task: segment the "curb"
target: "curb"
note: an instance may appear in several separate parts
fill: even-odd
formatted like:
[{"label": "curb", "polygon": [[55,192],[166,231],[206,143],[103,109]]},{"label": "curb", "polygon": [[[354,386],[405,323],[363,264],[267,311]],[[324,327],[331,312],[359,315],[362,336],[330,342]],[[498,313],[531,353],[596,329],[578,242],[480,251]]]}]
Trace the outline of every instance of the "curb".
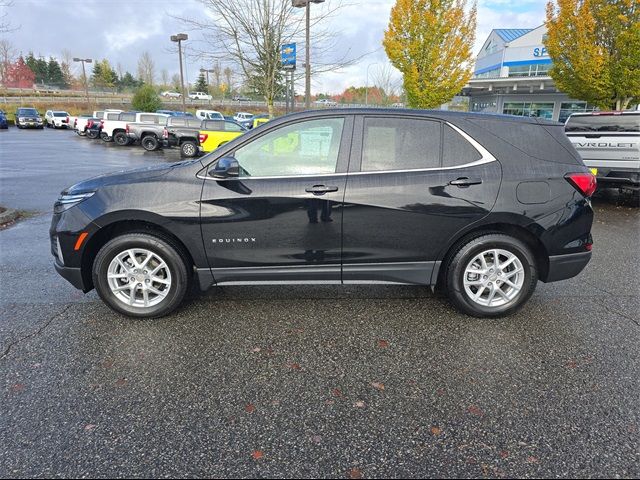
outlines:
[{"label": "curb", "polygon": [[1,213],[0,214],[0,225],[11,222],[18,218],[19,214],[20,213],[16,210],[12,209],[7,209],[7,210]]}]

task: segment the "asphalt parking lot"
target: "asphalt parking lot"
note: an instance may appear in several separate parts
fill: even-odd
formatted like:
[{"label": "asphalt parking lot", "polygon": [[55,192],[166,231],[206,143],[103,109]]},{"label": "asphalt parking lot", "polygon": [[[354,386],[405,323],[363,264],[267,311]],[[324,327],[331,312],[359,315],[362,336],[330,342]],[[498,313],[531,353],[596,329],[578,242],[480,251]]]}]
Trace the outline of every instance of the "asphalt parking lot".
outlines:
[{"label": "asphalt parking lot", "polygon": [[98,173],[179,159],[176,151],[148,153],[138,147],[121,147],[81,138],[68,131],[0,131],[0,205],[34,211],[36,215],[0,232],[0,477],[46,477],[578,477],[640,477],[640,212],[613,194],[595,198],[594,257],[579,277],[555,284],[540,284],[527,306],[519,314],[503,320],[479,320],[457,314],[444,299],[420,287],[229,287],[214,289],[188,303],[175,314],[159,320],[137,321],[113,314],[92,292],[84,296],[55,273],[49,249],[50,208],[61,188]]}]

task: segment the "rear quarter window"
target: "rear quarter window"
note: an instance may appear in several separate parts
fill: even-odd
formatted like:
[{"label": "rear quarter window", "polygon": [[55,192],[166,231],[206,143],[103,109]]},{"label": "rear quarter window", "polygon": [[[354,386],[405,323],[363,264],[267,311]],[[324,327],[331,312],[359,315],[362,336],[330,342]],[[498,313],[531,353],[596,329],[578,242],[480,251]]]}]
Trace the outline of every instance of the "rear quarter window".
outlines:
[{"label": "rear quarter window", "polygon": [[479,152],[460,134],[448,125],[444,125],[443,140],[443,167],[459,166],[475,162],[482,158]]},{"label": "rear quarter window", "polygon": [[118,120],[123,121],[131,122],[135,121],[136,117],[135,113],[131,114],[132,113],[123,113],[118,115]]},{"label": "rear quarter window", "polygon": [[580,158],[568,142],[560,124],[556,127],[525,122],[504,120],[470,118],[470,122],[484,129],[500,139],[508,143],[517,149],[532,157],[547,161],[559,163],[575,163]]}]

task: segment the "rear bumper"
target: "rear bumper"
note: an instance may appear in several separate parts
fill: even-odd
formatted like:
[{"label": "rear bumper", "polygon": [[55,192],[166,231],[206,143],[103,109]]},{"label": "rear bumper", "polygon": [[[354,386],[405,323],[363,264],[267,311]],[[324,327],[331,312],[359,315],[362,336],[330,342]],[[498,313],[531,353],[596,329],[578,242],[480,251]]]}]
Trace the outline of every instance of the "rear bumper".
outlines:
[{"label": "rear bumper", "polygon": [[85,292],[87,291],[82,277],[81,268],[76,268],[61,266],[58,262],[54,261],[55,268],[58,273],[75,287]]},{"label": "rear bumper", "polygon": [[559,255],[549,257],[549,267],[547,277],[543,281],[547,283],[568,279],[577,275],[584,269],[591,259],[592,251],[587,252]]}]

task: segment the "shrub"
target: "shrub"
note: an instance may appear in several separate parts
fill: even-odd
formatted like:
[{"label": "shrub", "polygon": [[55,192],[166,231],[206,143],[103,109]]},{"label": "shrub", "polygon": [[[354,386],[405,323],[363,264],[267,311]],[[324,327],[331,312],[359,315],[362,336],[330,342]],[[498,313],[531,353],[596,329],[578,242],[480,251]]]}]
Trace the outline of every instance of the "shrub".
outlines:
[{"label": "shrub", "polygon": [[133,109],[145,112],[154,112],[162,107],[162,104],[154,88],[150,85],[143,85],[135,91],[132,101],[132,105]]}]

